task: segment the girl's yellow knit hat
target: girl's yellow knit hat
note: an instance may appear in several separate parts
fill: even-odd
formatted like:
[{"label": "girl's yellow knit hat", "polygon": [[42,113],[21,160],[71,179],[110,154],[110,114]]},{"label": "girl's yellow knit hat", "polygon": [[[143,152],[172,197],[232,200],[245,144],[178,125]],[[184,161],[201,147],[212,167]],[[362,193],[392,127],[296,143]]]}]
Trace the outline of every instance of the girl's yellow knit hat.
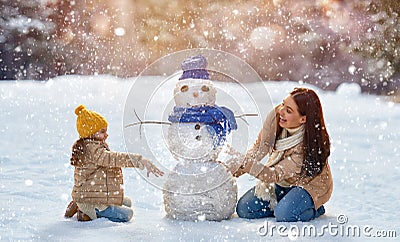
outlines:
[{"label": "girl's yellow knit hat", "polygon": [[80,138],[86,138],[102,129],[107,127],[108,123],[104,117],[98,113],[93,111],[87,110],[85,106],[84,105],[80,105],[75,109],[75,113],[77,116],[76,127]]}]

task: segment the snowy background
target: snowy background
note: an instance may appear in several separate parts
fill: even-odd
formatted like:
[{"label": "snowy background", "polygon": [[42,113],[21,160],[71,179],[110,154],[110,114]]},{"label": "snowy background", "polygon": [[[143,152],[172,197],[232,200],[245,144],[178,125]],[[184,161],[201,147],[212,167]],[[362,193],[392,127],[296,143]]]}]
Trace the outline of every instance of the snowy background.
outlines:
[{"label": "snowy background", "polygon": [[[69,219],[63,217],[65,209],[71,198],[70,194],[73,184],[73,170],[69,163],[71,147],[76,137],[74,108],[81,103],[105,116],[109,120],[108,142],[112,150],[125,151],[122,122],[125,100],[135,79],[120,79],[109,76],[63,76],[45,82],[27,81],[0,81],[0,210],[0,241],[30,240],[35,241],[97,241],[101,240],[124,241],[260,241],[289,239],[274,232],[273,236],[268,235],[264,237],[257,233],[266,224],[270,226],[298,226],[313,225],[320,231],[324,226],[335,225],[341,228],[370,226],[369,234],[374,235],[384,231],[395,231],[400,237],[398,201],[400,173],[399,157],[400,129],[400,105],[382,97],[362,95],[358,86],[343,83],[336,92],[326,92],[314,87],[321,99],[328,129],[332,142],[332,153],[330,160],[334,182],[334,190],[331,200],[325,205],[327,214],[309,223],[277,223],[273,218],[248,220],[235,217],[230,220],[219,222],[185,222],[166,219],[163,208],[162,191],[151,185],[135,169],[124,169],[126,195],[132,198],[135,215],[131,222],[122,224],[100,219],[84,223],[77,222],[76,217]],[[265,86],[270,93],[273,104],[278,104],[292,88],[301,84],[290,82],[265,82]],[[257,182],[246,174],[238,179],[239,197]],[[323,240],[335,240],[345,238],[353,240],[365,240],[365,234],[360,236],[331,235],[326,231]],[[250,124],[249,140],[254,141],[261,126]],[[224,89],[234,93],[240,88],[237,84],[224,84]],[[171,102],[172,90],[168,90],[160,99]],[[255,84],[249,83],[245,85],[257,95]],[[217,94],[217,104],[224,105],[224,100],[219,99]],[[316,240],[311,238],[302,237],[297,240]],[[336,219],[349,219],[342,224]],[[137,152],[143,152],[139,146]],[[153,154],[143,153],[147,157]]]},{"label": "snowy background", "polygon": [[363,92],[384,95],[397,95],[400,84],[400,57],[398,53],[400,42],[400,4],[398,0],[241,0],[234,1],[220,0],[205,1],[201,0],[122,0],[114,1],[106,0],[84,1],[44,0],[27,0],[23,1],[0,1],[0,52],[2,56],[0,63],[0,80],[46,80],[51,77],[74,74],[87,75],[105,74],[126,77],[136,76],[151,63],[168,54],[186,49],[201,48],[221,50],[232,54],[249,63],[264,80],[275,80],[279,81],[294,80],[313,84],[325,90],[334,90],[343,82],[356,82],[360,84]]}]

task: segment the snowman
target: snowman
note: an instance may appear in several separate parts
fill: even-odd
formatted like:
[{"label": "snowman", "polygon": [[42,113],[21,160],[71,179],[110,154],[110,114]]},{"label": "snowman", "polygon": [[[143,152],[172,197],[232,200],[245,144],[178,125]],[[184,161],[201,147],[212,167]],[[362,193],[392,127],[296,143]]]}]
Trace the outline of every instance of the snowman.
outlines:
[{"label": "snowman", "polygon": [[221,162],[217,161],[218,156],[226,140],[227,135],[233,130],[237,129],[235,117],[229,109],[216,105],[216,90],[209,78],[209,74],[207,70],[207,60],[202,56],[195,56],[185,60],[182,64],[183,73],[176,85],[174,92],[175,106],[168,119],[171,123],[168,129],[167,141],[169,150],[178,162],[168,176],[164,186],[164,207],[168,218],[180,220],[197,221],[209,220],[218,221],[229,219],[235,210],[237,198],[237,190],[236,181]]}]

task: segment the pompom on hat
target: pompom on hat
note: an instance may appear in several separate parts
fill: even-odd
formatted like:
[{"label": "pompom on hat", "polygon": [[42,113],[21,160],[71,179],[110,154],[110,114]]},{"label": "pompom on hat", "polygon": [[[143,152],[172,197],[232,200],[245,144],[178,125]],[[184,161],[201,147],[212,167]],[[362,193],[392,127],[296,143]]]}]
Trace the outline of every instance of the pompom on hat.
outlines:
[{"label": "pompom on hat", "polygon": [[86,138],[97,132],[102,129],[107,127],[108,123],[104,117],[98,113],[93,111],[87,110],[85,106],[84,105],[80,105],[75,109],[75,113],[77,116],[76,125],[77,131],[81,139],[82,138]]}]

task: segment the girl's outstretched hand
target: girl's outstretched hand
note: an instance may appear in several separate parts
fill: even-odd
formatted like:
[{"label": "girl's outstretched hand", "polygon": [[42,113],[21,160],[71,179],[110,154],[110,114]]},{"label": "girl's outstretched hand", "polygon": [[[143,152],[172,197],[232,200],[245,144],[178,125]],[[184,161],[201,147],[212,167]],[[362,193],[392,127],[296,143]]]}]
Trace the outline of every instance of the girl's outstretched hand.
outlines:
[{"label": "girl's outstretched hand", "polygon": [[147,172],[147,177],[149,177],[151,172],[154,176],[159,177],[164,175],[164,172],[163,172],[154,165],[150,160],[144,159],[143,158],[142,162]]}]

